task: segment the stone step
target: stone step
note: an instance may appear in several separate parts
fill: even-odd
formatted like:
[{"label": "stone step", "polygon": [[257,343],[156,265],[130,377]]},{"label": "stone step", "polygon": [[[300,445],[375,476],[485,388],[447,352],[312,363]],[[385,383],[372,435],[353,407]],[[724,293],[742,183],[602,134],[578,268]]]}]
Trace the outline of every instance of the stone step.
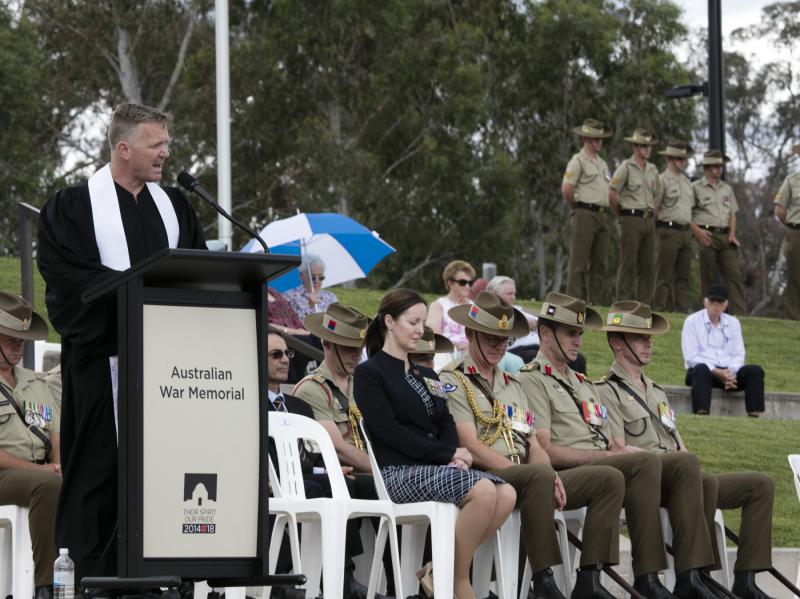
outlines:
[{"label": "stone step", "polygon": [[[765,392],[765,411],[760,417],[778,419],[800,419],[800,393],[776,392]],[[711,415],[722,416],[746,416],[744,392],[725,392],[720,389],[713,389],[710,411]],[[676,413],[692,413],[692,407],[689,387],[681,386],[663,386],[671,406]]]}]

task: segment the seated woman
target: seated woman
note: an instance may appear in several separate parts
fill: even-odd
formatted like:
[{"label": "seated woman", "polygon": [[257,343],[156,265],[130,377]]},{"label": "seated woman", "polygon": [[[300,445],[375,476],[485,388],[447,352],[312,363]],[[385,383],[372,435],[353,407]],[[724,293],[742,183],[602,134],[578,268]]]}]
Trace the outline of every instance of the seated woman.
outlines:
[{"label": "seated woman", "polygon": [[445,268],[442,275],[443,282],[448,292],[446,296],[440,297],[431,304],[426,323],[435,333],[445,336],[454,344],[457,350],[462,351],[466,349],[468,344],[464,327],[449,318],[448,311],[455,306],[470,303],[470,290],[475,278],[475,270],[467,261],[457,260],[449,263]]},{"label": "seated woman", "polygon": [[446,406],[446,394],[435,372],[427,368],[409,363],[408,355],[415,352],[422,336],[427,307],[424,299],[416,292],[405,289],[396,289],[384,295],[377,316],[368,327],[365,341],[369,359],[356,368],[354,378],[354,397],[362,413],[389,495],[394,502],[436,501],[453,503],[461,509],[455,528],[454,571],[454,595],[459,599],[475,599],[469,580],[469,567],[476,548],[493,534],[512,510],[517,497],[514,489],[496,476],[470,468],[472,457],[468,450],[459,446],[454,421]]},{"label": "seated woman", "polygon": [[[281,293],[272,287],[268,287],[268,324],[278,328],[281,334],[296,337],[320,349],[321,345],[318,339],[307,331],[290,303]],[[295,383],[306,375],[307,366],[311,358],[299,352],[295,352],[290,360],[289,383]]]}]

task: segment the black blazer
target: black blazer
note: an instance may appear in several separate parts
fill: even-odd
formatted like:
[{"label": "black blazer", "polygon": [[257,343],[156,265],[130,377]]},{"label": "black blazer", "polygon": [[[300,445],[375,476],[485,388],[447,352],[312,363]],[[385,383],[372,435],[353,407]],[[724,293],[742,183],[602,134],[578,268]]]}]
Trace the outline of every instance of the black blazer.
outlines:
[{"label": "black blazer", "polygon": [[[382,351],[357,367],[354,374],[354,399],[363,416],[375,456],[380,466],[399,465],[447,465],[459,444],[454,422],[444,399],[429,394],[436,406],[436,413],[432,418],[428,415],[423,401],[405,379],[404,362]],[[413,365],[411,372],[424,385],[423,378],[439,380],[437,374],[433,370]]]}]

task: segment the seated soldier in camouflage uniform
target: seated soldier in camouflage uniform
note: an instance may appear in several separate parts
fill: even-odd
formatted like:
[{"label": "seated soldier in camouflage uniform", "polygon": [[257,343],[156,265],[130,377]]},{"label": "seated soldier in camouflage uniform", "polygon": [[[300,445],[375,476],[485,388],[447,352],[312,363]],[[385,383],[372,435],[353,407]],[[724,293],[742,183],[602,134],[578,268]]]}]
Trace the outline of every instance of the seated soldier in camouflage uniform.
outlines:
[{"label": "seated soldier in camouflage uniform", "polygon": [[[609,411],[610,434],[618,446],[632,446],[664,456],[688,451],[676,427],[676,421],[664,390],[643,373],[643,367],[651,362],[651,336],[666,333],[670,324],[660,315],[652,313],[648,305],[624,300],[611,306],[605,329],[615,360],[609,373],[596,388]],[[774,484],[771,478],[759,472],[726,473],[718,475],[703,470],[703,504],[709,535],[713,534],[716,508],[727,509],[742,508],[740,547],[734,569],[735,577],[732,593],[744,599],[770,599],[755,585],[755,572],[771,567],[771,530]],[[680,552],[676,557],[676,571],[680,572],[692,566]],[[682,515],[674,512],[675,505],[666,504],[673,522]],[[721,567],[717,547],[713,544],[715,570]],[[697,526],[693,516],[690,526]]]},{"label": "seated soldier in camouflage uniform", "polygon": [[448,406],[456,423],[459,440],[473,455],[473,467],[491,472],[511,484],[517,492],[517,505],[522,517],[522,535],[525,551],[533,571],[533,597],[563,598],[554,582],[551,567],[562,562],[553,523],[553,509],[587,507],[581,565],[572,598],[608,598],[613,597],[600,585],[598,563],[618,563],[618,524],[624,489],[623,477],[611,467],[581,468],[566,472],[562,480],[552,469],[547,455],[538,444],[534,435],[534,419],[517,378],[496,366],[503,359],[510,338],[528,334],[528,324],[523,314],[493,293],[482,292],[476,297],[473,306],[456,306],[449,311],[449,317],[466,327],[468,350],[462,358],[446,366],[439,375],[448,394]]},{"label": "seated soldier in camouflage uniform", "polygon": [[519,376],[530,406],[537,418],[536,437],[562,476],[575,467],[589,464],[610,466],[619,470],[625,477],[625,512],[632,545],[634,588],[649,599],[673,597],[659,581],[657,573],[667,567],[664,545],[660,531],[659,509],[662,502],[662,479],[666,505],[673,501],[682,518],[672,522],[681,527],[675,534],[677,553],[692,566],[679,574],[674,595],[684,598],[711,599],[718,596],[700,578],[698,568],[711,565],[713,559],[709,533],[702,521],[702,484],[698,461],[692,454],[683,453],[668,461],[634,447],[615,445],[608,431],[607,413],[592,383],[568,367],[580,348],[584,329],[602,329],[602,320],[597,312],[587,307],[584,301],[551,291],[547,296],[539,314],[540,351],[535,360],[524,367]]}]

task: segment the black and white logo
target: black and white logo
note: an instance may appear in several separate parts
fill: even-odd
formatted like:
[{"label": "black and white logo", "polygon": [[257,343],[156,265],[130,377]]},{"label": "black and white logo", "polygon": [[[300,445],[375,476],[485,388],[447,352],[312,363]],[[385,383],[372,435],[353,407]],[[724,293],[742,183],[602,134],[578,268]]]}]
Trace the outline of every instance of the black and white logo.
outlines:
[{"label": "black and white logo", "polygon": [[216,534],[215,518],[218,495],[217,473],[184,473],[183,516],[182,530],[183,534]]}]

